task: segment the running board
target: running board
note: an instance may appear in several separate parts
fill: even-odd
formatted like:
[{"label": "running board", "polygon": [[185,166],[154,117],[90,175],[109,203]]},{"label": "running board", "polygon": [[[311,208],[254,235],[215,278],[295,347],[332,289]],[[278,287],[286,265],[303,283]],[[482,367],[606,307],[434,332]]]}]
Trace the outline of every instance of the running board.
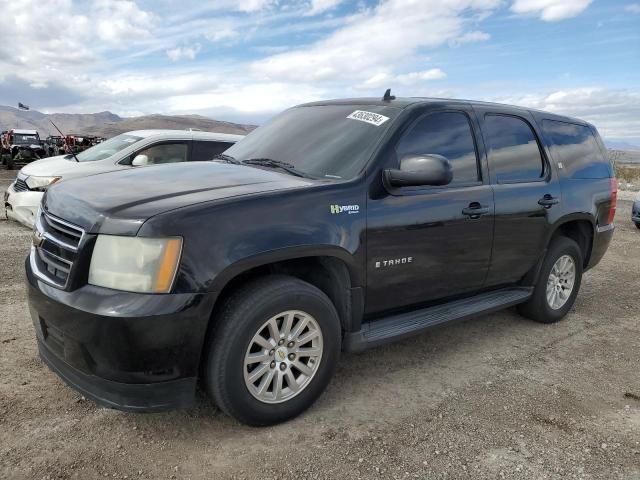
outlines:
[{"label": "running board", "polygon": [[343,350],[348,351],[359,351],[409,337],[439,325],[454,321],[465,320],[483,314],[489,313],[516,305],[529,299],[533,292],[533,287],[514,287],[492,291],[434,306],[395,315],[363,324],[361,331],[347,333],[343,341]]}]

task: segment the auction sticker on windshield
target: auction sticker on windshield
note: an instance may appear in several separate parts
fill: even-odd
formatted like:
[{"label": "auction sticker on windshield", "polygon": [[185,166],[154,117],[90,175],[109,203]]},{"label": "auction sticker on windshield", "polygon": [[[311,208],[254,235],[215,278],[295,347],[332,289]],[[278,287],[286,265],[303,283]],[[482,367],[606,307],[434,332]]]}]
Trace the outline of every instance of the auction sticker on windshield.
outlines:
[{"label": "auction sticker on windshield", "polygon": [[366,111],[356,110],[348,116],[346,118],[357,120],[371,124],[377,126],[379,126],[386,122],[390,118],[385,116],[371,112]]}]

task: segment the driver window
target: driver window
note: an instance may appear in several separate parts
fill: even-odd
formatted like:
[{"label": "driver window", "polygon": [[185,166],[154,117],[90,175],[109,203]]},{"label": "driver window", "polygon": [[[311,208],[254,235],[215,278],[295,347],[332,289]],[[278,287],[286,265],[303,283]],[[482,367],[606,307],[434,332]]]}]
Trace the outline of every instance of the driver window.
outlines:
[{"label": "driver window", "polygon": [[187,145],[184,143],[177,143],[175,144],[165,144],[155,145],[145,149],[137,153],[136,156],[144,155],[148,159],[145,165],[154,165],[172,163],[183,162],[187,162]]},{"label": "driver window", "polygon": [[461,112],[441,112],[427,115],[418,121],[400,141],[396,147],[396,153],[398,160],[406,155],[431,154],[441,155],[447,158],[451,163],[453,174],[452,184],[465,184],[478,182],[480,177],[473,135],[469,121],[466,115]]}]

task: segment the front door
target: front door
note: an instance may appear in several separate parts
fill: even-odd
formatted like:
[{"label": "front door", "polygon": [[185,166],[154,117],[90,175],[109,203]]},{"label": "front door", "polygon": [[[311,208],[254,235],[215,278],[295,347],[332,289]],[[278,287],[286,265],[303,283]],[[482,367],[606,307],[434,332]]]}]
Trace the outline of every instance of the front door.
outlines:
[{"label": "front door", "polygon": [[366,312],[371,313],[447,297],[482,288],[489,268],[492,245],[494,214],[493,194],[486,171],[479,160],[482,150],[478,148],[474,132],[475,119],[472,112],[464,109],[434,111],[424,114],[414,121],[390,152],[392,158],[385,167],[397,168],[402,157],[409,154],[437,154],[447,157],[453,166],[453,182],[446,187],[408,187],[388,190],[384,194],[371,196],[367,205],[367,285]]}]

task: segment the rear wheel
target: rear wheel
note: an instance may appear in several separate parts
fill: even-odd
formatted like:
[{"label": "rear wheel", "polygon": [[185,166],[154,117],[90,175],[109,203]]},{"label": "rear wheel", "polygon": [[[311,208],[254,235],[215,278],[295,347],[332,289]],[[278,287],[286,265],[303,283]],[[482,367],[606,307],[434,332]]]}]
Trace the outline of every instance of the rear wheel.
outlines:
[{"label": "rear wheel", "polygon": [[340,352],[341,330],[339,319],[333,304],[325,294],[314,286],[293,277],[274,275],[247,284],[228,299],[215,321],[218,326],[210,344],[204,376],[205,387],[216,404],[226,413],[242,422],[252,425],[270,425],[293,418],[309,407],[323,391],[333,375]]},{"label": "rear wheel", "polygon": [[553,323],[562,319],[570,310],[574,302],[580,287],[583,270],[583,258],[581,250],[576,242],[566,237],[557,237],[552,241],[542,266],[539,277],[532,296],[529,301],[519,306],[518,310],[523,316],[542,323]]}]

